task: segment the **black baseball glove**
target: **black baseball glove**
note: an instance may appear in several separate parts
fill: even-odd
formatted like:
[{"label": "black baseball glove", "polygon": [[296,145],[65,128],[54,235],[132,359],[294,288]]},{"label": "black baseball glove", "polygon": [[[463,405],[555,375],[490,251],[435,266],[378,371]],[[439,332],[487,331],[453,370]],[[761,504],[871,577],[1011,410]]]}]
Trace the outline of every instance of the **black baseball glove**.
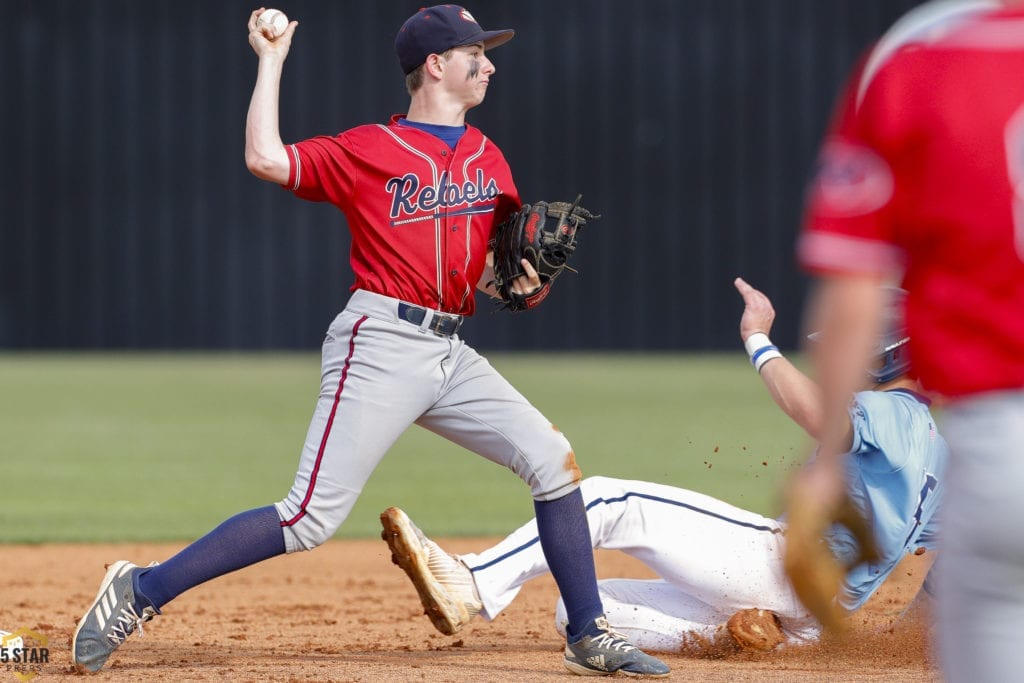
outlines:
[{"label": "black baseball glove", "polygon": [[[572,204],[565,202],[541,202],[525,204],[497,227],[493,243],[495,287],[504,307],[516,313],[535,307],[545,299],[554,280],[565,269],[574,270],[566,264],[576,247],[577,230],[588,221],[599,217],[579,205],[581,194]],[[521,261],[525,257],[539,274],[541,286],[529,295],[516,294],[511,288],[513,280],[525,274]]]}]

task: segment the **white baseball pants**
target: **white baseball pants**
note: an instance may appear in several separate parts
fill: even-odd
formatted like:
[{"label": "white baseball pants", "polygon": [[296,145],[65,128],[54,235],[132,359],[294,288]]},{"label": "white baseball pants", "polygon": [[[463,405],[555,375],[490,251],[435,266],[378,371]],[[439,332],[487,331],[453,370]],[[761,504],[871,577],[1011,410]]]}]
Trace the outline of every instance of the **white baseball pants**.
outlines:
[{"label": "white baseball pants", "polygon": [[[678,651],[688,633],[709,637],[737,611],[754,607],[776,612],[791,643],[818,638],[821,629],[793,593],[782,568],[783,528],[780,522],[689,490],[649,482],[590,477],[581,483],[594,548],[620,550],[642,561],[660,577],[656,580],[616,579],[599,581],[599,588],[610,624],[640,649]],[[492,548],[480,553],[460,556],[472,571],[483,605],[482,616],[492,620],[511,603],[525,582],[548,571],[537,535],[535,521],[530,521]],[[555,626],[564,634],[565,613],[560,601]]]}]

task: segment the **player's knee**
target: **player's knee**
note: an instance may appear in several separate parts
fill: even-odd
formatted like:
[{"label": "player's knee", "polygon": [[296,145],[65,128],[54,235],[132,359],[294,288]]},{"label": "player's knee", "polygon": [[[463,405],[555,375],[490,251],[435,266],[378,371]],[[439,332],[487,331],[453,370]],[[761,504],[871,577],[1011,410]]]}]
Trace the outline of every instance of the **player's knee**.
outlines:
[{"label": "player's knee", "polygon": [[540,449],[552,454],[547,457],[524,458],[519,467],[513,466],[513,470],[530,486],[532,495],[535,500],[555,500],[571,493],[579,487],[583,477],[582,472],[576,462],[575,455],[565,437],[557,432],[557,441],[551,444],[549,449]]}]

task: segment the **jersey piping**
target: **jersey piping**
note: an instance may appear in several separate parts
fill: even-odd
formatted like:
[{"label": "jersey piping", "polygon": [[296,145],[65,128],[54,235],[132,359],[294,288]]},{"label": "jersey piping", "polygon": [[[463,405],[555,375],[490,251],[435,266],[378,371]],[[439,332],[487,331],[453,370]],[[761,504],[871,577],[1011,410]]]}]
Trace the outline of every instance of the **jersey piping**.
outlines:
[{"label": "jersey piping", "polygon": [[[439,212],[430,217],[434,220],[435,242],[435,271],[438,308],[443,308],[444,304],[443,297],[443,282],[442,277],[443,269],[443,261],[441,249],[442,228]],[[379,128],[388,134],[403,148],[422,159],[430,166],[433,184],[438,185],[439,174],[437,166],[429,156],[407,143],[386,125],[377,124]],[[392,226],[398,223],[392,222]]]}]

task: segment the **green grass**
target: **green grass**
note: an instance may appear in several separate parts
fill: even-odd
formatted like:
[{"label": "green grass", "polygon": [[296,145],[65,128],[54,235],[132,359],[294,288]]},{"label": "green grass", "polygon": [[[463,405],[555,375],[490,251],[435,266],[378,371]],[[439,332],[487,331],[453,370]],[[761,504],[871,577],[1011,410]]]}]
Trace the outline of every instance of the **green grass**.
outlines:
[{"label": "green grass", "polygon": [[[32,354],[0,353],[0,542],[192,540],[237,512],[280,500],[289,490],[319,384],[318,354]],[[742,352],[726,354],[596,354],[490,355],[491,362],[570,438],[584,474],[653,480],[695,489],[758,512],[776,514],[780,484],[805,454],[807,439],[773,404]],[[385,457],[338,536],[371,537],[379,532],[378,513],[389,505],[402,506],[435,535],[501,535],[533,515],[527,487],[510,472],[414,426]]]}]

